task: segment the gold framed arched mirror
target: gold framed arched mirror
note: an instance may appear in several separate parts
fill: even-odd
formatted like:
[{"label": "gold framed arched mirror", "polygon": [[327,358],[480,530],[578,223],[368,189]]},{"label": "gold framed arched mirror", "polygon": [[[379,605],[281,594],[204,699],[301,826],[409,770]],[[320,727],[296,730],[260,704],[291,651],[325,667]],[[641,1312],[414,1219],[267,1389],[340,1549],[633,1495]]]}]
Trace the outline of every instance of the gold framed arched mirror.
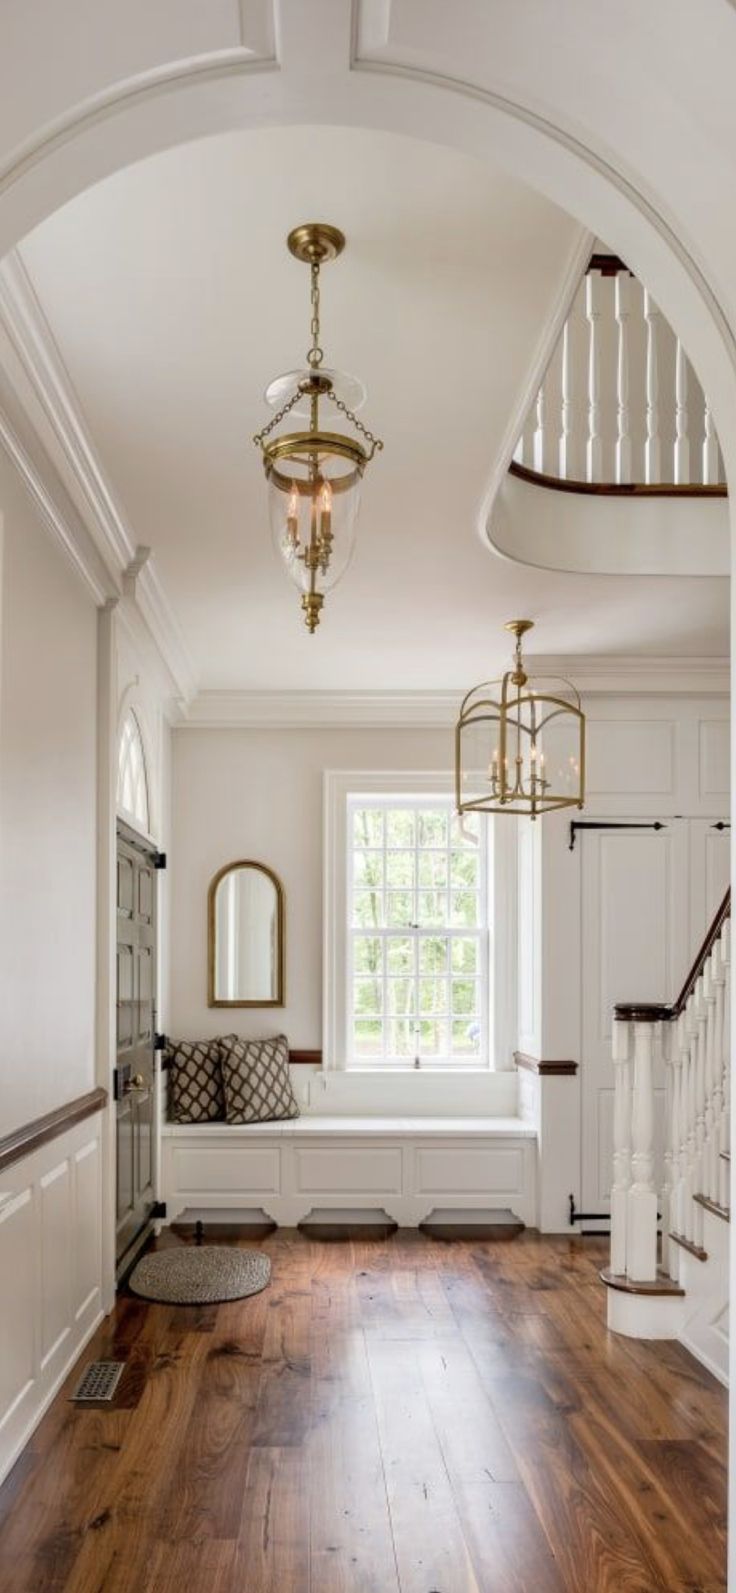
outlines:
[{"label": "gold framed arched mirror", "polygon": [[284,892],[278,876],[264,864],[248,860],[231,862],[219,870],[210,883],[208,895],[208,1003],[210,1007],[268,1007],[284,1005]]}]

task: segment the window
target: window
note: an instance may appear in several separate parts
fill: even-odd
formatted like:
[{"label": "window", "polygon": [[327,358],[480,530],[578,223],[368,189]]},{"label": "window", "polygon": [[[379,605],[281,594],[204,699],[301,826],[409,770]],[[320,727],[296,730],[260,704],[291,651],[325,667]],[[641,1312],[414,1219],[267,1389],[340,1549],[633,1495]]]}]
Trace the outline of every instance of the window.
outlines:
[{"label": "window", "polygon": [[346,820],[347,996],[345,1019],[348,1066],[488,1066],[488,950],[487,823],[475,814],[459,820],[447,796],[348,796]]},{"label": "window", "polygon": [[129,708],[123,722],[120,736],[118,762],[117,807],[145,834],[150,834],[150,817],[148,787],[144,749],[139,725],[135,713]]}]

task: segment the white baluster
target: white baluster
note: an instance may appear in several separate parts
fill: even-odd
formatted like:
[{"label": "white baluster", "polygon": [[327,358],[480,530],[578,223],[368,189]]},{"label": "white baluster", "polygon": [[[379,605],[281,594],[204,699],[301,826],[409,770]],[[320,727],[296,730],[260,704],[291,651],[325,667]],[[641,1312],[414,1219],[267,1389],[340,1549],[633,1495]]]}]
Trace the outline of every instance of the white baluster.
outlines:
[{"label": "white baluster", "polygon": [[658,325],[659,312],[649,292],[644,290],[644,314],[647,330],[646,353],[646,432],[645,455],[645,480],[647,484],[657,484],[661,479],[661,451],[659,429]]},{"label": "white baluster", "polygon": [[631,1182],[631,1127],[632,1101],[630,1048],[631,1038],[631,1025],[627,1022],[615,1022],[613,1032],[613,1057],[615,1072],[614,1116],[613,1125],[613,1179],[611,1191],[611,1230],[610,1267],[613,1274],[624,1275],[627,1270],[627,1210],[628,1194]]},{"label": "white baluster", "polygon": [[601,279],[598,271],[589,271],[586,278],[586,315],[589,325],[588,394],[588,435],[586,453],[586,479],[590,482],[602,481],[602,449],[600,395],[600,346],[598,325],[601,313]]},{"label": "white baluster", "polygon": [[618,327],[617,370],[617,431],[616,454],[616,481],[621,484],[630,483],[632,479],[632,445],[630,433],[629,388],[629,330],[630,308],[630,277],[627,271],[618,271],[615,282],[615,314]]},{"label": "white baluster", "polygon": [[[670,1203],[671,1231],[682,1235],[683,1182],[684,1178],[683,1145],[684,1139],[684,1056],[685,1040],[682,1015],[671,1024],[670,1047],[672,1074],[672,1106],[671,1129],[672,1157],[672,1193]],[[678,1279],[680,1268],[680,1252],[678,1246],[670,1246],[670,1274]]]},{"label": "white baluster", "polygon": [[[696,983],[693,999],[697,1029],[695,1059],[695,1101],[694,1160],[692,1194],[703,1193],[703,1179],[705,1132],[706,1066],[706,1030],[707,1008],[703,992],[703,978],[701,974]],[[703,1208],[695,1203],[693,1215],[695,1242],[702,1246],[703,1236]]]},{"label": "white baluster", "polygon": [[634,1025],[634,1070],[632,1108],[632,1182],[628,1193],[627,1234],[627,1272],[630,1279],[639,1282],[655,1281],[657,1273],[657,1198],[654,1187],[654,1102],[652,1069],[655,1026],[651,1023],[637,1021]]},{"label": "white baluster", "polygon": [[720,1067],[720,1057],[717,1070],[715,1047],[716,1015],[716,988],[713,977],[713,953],[707,958],[703,971],[703,997],[706,1009],[705,1028],[705,1089],[703,1191],[709,1199],[717,1199],[718,1182],[716,1162],[717,1152],[715,1133],[715,1100],[716,1074]]},{"label": "white baluster", "polygon": [[660,1198],[661,1210],[661,1263],[663,1271],[673,1277],[678,1264],[676,1255],[677,1247],[670,1243],[670,1232],[674,1225],[675,1183],[675,1170],[674,1166],[677,1120],[676,1085],[675,1066],[676,1036],[671,1023],[662,1024],[665,1071],[665,1093],[663,1173],[663,1180]]},{"label": "white baluster", "polygon": [[574,424],[571,316],[567,317],[563,331],[561,365],[561,431],[559,445],[559,474],[561,479],[574,479],[575,473],[573,428]]},{"label": "white baluster", "polygon": [[683,1196],[682,1233],[690,1242],[694,1242],[697,1209],[692,1198],[695,1191],[696,1112],[696,1063],[699,1026],[696,1018],[694,996],[690,995],[687,1003],[684,1018],[686,1042],[685,1065],[685,1140],[684,1155],[685,1171]]},{"label": "white baluster", "polygon": [[536,402],[536,423],[533,440],[533,468],[537,473],[545,473],[545,446],[546,424],[546,396],[544,382],[540,387]]},{"label": "white baluster", "polygon": [[713,1102],[712,1177],[712,1197],[720,1204],[722,1193],[722,1170],[724,1166],[720,1153],[722,1146],[724,1103],[723,1059],[724,1053],[724,1001],[725,969],[722,947],[722,937],[714,945],[711,957],[711,972],[714,994],[713,1043],[713,1069],[714,1073]]},{"label": "white baluster", "polygon": [[674,455],[674,482],[679,485],[690,484],[690,456],[688,402],[688,362],[679,338],[676,343],[675,370],[675,432]]},{"label": "white baluster", "polygon": [[[721,1123],[719,1151],[730,1154],[730,1088],[731,1070],[730,1047],[730,955],[731,923],[728,919],[723,926],[720,939],[720,950],[724,974],[723,1001],[722,1071],[723,1108]],[[721,1203],[725,1206],[730,1206],[730,1163],[723,1159],[721,1166]]]},{"label": "white baluster", "polygon": [[713,422],[712,413],[706,397],[704,404],[704,435],[702,455],[702,479],[704,485],[714,485],[720,480],[719,472],[718,443]]}]

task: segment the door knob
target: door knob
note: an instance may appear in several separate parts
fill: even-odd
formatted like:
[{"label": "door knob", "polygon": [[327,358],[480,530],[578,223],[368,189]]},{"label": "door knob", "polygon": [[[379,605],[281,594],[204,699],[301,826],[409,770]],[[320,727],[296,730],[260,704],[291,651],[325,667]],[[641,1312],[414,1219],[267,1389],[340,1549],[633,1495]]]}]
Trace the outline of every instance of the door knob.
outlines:
[{"label": "door knob", "polygon": [[123,1088],[125,1094],[141,1090],[145,1088],[145,1081],[142,1074],[136,1073],[129,1079],[125,1081]]}]

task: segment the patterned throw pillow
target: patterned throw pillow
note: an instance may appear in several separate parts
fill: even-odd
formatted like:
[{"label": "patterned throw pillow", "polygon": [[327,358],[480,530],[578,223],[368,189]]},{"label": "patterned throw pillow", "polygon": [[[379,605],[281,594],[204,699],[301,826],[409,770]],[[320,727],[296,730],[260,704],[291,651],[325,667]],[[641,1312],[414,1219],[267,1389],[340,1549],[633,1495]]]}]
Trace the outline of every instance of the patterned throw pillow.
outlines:
[{"label": "patterned throw pillow", "polygon": [[184,1040],[172,1043],[169,1049],[169,1100],[171,1117],[174,1122],[189,1123],[223,1120],[225,1116],[225,1098],[221,1063],[223,1042],[228,1043],[236,1037],[228,1036],[225,1042],[220,1038],[195,1041]]},{"label": "patterned throw pillow", "polygon": [[227,1122],[244,1123],[293,1118],[299,1116],[299,1108],[290,1081],[288,1041],[283,1035],[272,1039],[257,1041],[236,1040],[223,1046],[222,1062]]}]

